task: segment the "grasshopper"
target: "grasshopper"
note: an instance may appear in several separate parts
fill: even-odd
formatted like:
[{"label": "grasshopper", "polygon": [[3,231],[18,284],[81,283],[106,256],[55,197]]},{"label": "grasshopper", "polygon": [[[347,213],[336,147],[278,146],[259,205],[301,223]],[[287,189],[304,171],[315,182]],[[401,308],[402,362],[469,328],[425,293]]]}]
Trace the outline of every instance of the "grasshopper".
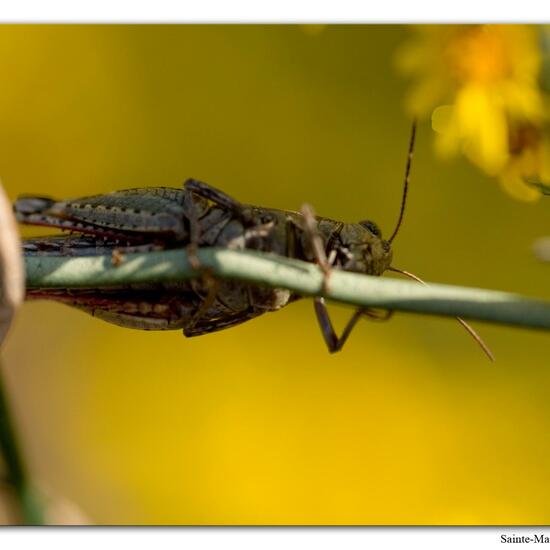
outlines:
[{"label": "grasshopper", "polygon": [[[398,222],[391,236],[385,241],[378,226],[370,220],[348,223],[314,215],[313,209],[305,204],[299,212],[265,208],[243,204],[216,188],[194,179],[187,180],[181,189],[162,187],[128,189],[111,193],[61,201],[39,196],[24,196],[17,199],[13,207],[18,221],[25,224],[53,227],[76,232],[78,236],[45,237],[25,240],[23,245],[24,255],[86,256],[110,254],[115,265],[123,261],[125,254],[140,251],[186,248],[193,266],[199,268],[196,248],[210,246],[263,251],[319,264],[324,273],[325,286],[329,284],[331,269],[337,269],[377,276],[390,269],[419,280],[416,276],[392,267],[392,243],[401,225],[405,207],[415,135],[413,124],[406,167],[404,188]],[[277,310],[302,297],[288,290],[264,288],[246,283],[215,279],[206,273],[201,279],[175,283],[143,284],[112,288],[69,289],[27,289],[27,299],[52,299],[78,308],[106,321],[125,327],[149,330],[182,329],[186,337],[196,336],[231,327],[270,311]],[[364,317],[381,320],[387,319],[392,314],[367,308],[357,309],[339,337],[334,329],[324,299],[316,296],[314,307],[324,340],[330,353],[341,350],[359,318]],[[460,320],[475,338],[480,341],[471,328]]]}]

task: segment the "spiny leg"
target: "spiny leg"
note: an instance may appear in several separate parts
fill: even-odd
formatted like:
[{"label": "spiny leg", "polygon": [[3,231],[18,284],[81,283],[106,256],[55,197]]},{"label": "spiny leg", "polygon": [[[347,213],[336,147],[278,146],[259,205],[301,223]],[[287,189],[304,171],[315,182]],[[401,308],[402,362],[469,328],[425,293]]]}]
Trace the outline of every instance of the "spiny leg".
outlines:
[{"label": "spiny leg", "polygon": [[186,247],[186,250],[191,267],[196,271],[201,270],[201,264],[197,254],[200,241],[200,229],[199,218],[195,204],[191,200],[191,208],[187,210],[187,215],[189,222],[189,232],[190,236],[189,243]]},{"label": "spiny leg", "polygon": [[[317,319],[324,339],[330,353],[336,352],[342,349],[353,329],[362,315],[372,319],[381,321],[389,319],[393,313],[393,311],[381,312],[368,308],[358,308],[354,313],[346,325],[340,337],[336,333],[323,297],[316,297],[314,300],[314,307]],[[307,236],[316,261],[324,273],[323,286],[324,293],[328,288],[329,279],[333,264],[336,258],[336,250],[332,249],[328,257],[327,257],[323,240],[319,232],[313,209],[310,205],[306,204],[301,207],[301,212],[304,219],[304,231]]]},{"label": "spiny leg", "polygon": [[188,215],[190,230],[190,243],[187,248],[189,260],[193,268],[197,270],[203,270],[202,281],[208,287],[208,292],[201,305],[186,328],[186,334],[192,333],[195,326],[215,302],[220,286],[219,281],[213,277],[211,272],[202,268],[197,253],[200,243],[200,219],[196,200],[205,199],[212,202],[219,207],[232,213],[243,221],[245,226],[250,225],[244,234],[246,244],[253,240],[267,236],[273,227],[273,221],[257,225],[250,208],[244,205],[218,189],[198,180],[188,179],[184,185],[184,190],[190,198],[189,202]]},{"label": "spiny leg", "polygon": [[[208,311],[215,301],[219,288],[219,283],[213,276],[209,270],[203,267],[198,256],[198,252],[200,244],[201,232],[199,206],[197,203],[198,198],[193,198],[193,186],[188,186],[186,182],[185,191],[190,192],[186,213],[189,223],[189,243],[185,248],[190,265],[196,271],[202,272],[199,280],[207,286],[207,294],[198,309],[193,315],[191,319],[185,328],[191,330],[197,322]],[[200,295],[196,279],[191,279],[191,286],[197,295]]]},{"label": "spiny leg", "polygon": [[314,306],[317,319],[324,339],[330,353],[334,353],[341,350],[359,319],[363,316],[365,316],[373,320],[382,321],[388,320],[394,313],[390,310],[382,312],[368,308],[358,308],[354,313],[346,325],[340,337],[337,336],[331,320],[323,297],[316,297],[314,301]]},{"label": "spiny leg", "polygon": [[242,204],[238,201],[220,190],[206,183],[190,178],[184,184],[184,190],[189,191],[203,198],[211,201],[217,205],[236,214],[242,219],[248,219],[250,216],[249,208]]},{"label": "spiny leg", "polygon": [[325,251],[325,245],[322,237],[318,230],[318,226],[314,211],[311,205],[307,204],[303,204],[300,210],[304,221],[304,232],[307,237],[316,262],[324,273],[323,286],[323,291],[328,290],[328,284],[331,271],[331,266],[335,259],[335,256],[330,258],[333,261],[329,261]]},{"label": "spiny leg", "polygon": [[[304,221],[304,230],[317,263],[322,270],[324,275],[323,284],[323,291],[327,291],[332,264],[335,259],[335,254],[331,252],[330,259],[326,254],[323,240],[319,232],[313,209],[309,204],[303,204],[301,211]],[[347,324],[341,336],[339,338],[335,331],[323,297],[316,297],[314,300],[314,307],[317,319],[324,339],[330,353],[334,353],[342,348],[354,327],[357,322],[363,313],[363,308],[357,309]]]},{"label": "spiny leg", "polygon": [[346,325],[340,337],[338,337],[335,331],[323,297],[316,297],[314,300],[314,307],[317,319],[324,339],[330,353],[334,353],[342,349],[350,334],[357,322],[363,314],[363,309],[361,308],[356,310]]},{"label": "spiny leg", "polygon": [[193,315],[190,321],[185,327],[185,331],[191,330],[197,323],[213,305],[217,297],[220,285],[219,281],[212,276],[211,273],[205,272],[201,279],[207,287],[208,291],[199,308]]}]

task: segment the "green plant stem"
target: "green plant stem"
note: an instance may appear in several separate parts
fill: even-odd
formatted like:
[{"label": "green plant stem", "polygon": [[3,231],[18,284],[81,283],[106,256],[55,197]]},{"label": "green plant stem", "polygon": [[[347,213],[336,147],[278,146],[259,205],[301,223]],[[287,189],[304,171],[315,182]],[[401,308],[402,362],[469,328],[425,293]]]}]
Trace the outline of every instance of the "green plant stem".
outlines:
[{"label": "green plant stem", "polygon": [[0,454],[4,459],[6,470],[6,481],[13,489],[18,512],[21,516],[22,523],[26,525],[43,525],[41,506],[36,497],[28,476],[18,444],[7,400],[2,370],[0,364]]},{"label": "green plant stem", "polygon": [[[550,302],[528,298],[505,292],[436,284],[422,285],[413,282],[368,276],[336,270],[332,272],[328,291],[322,292],[323,274],[315,264],[254,251],[237,251],[225,249],[204,248],[197,251],[201,266],[220,278],[234,279],[272,287],[286,288],[305,296],[324,296],[328,299],[356,306],[377,307],[403,311],[447,316],[542,329],[550,329]],[[192,268],[184,250],[167,251],[125,255],[119,267],[114,265],[110,256],[79,257],[31,256],[25,258],[27,283],[27,288],[70,288],[120,286],[138,283],[170,282],[197,277],[201,273]]]}]

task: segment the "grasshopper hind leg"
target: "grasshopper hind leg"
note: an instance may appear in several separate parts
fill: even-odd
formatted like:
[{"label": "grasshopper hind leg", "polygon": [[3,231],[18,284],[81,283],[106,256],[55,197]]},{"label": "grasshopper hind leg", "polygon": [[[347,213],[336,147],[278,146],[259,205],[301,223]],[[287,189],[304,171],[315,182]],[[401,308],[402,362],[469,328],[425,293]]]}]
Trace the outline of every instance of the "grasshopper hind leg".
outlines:
[{"label": "grasshopper hind leg", "polygon": [[204,182],[190,178],[184,182],[184,190],[189,191],[203,198],[211,201],[215,204],[221,207],[232,211],[238,213],[246,209],[240,202],[218,189]]}]

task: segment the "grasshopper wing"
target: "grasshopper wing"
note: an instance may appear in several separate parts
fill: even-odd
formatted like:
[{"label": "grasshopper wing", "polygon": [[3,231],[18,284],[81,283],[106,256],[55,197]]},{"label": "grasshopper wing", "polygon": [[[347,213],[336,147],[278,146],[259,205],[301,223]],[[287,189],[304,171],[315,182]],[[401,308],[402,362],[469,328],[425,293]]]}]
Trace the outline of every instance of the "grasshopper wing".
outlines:
[{"label": "grasshopper wing", "polygon": [[133,240],[147,240],[148,235],[152,238],[159,237],[177,240],[186,240],[188,232],[185,225],[184,190],[161,187],[122,190],[111,193],[61,201],[39,196],[24,196],[17,199],[14,205],[14,211],[19,222],[26,224],[61,228],[85,234]]}]

